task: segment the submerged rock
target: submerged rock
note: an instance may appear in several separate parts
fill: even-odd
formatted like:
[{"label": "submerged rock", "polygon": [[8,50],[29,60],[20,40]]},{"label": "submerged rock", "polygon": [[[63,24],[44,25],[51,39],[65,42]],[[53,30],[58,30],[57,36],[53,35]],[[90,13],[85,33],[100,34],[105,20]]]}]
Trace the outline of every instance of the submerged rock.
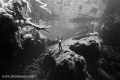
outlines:
[{"label": "submerged rock", "polygon": [[18,30],[19,30],[17,25],[15,24],[14,20],[10,19],[10,18],[5,16],[1,14],[0,13],[1,18],[0,16],[0,27],[1,25],[0,30],[0,64],[1,74],[4,75],[23,75],[24,69],[26,66],[34,62],[34,60],[45,50],[47,43],[46,45],[47,39],[47,38],[40,33],[36,33],[35,37],[34,39],[30,38],[23,39],[22,36],[24,35],[19,36],[21,37],[22,39],[20,40],[22,45],[23,49],[21,49],[18,42],[17,41],[18,36],[16,36],[16,32],[18,32]]},{"label": "submerged rock", "polygon": [[[34,69],[29,68],[25,68],[28,70],[24,72],[26,72],[33,71],[30,73],[27,74],[32,74],[35,76],[36,77],[32,79],[34,80],[36,79],[57,80],[118,80],[120,79],[119,76],[120,76],[119,71],[120,66],[119,59],[120,61],[119,56],[120,54],[114,51],[110,48],[107,46],[102,44],[103,41],[97,36],[88,36],[84,37],[78,36],[79,37],[69,39],[62,43],[62,50],[59,50],[58,45],[59,44],[56,44],[48,48],[48,51],[39,57],[34,64],[38,64],[39,66],[34,67],[36,66],[31,65],[31,67]],[[39,68],[40,69],[35,69],[36,67]],[[32,73],[37,73],[35,74]],[[110,49],[112,50],[109,50]]]}]

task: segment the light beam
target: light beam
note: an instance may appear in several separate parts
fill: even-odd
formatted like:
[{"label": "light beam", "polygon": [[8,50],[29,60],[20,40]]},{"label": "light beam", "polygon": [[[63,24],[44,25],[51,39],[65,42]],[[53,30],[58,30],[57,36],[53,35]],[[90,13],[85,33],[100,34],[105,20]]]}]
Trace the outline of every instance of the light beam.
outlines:
[{"label": "light beam", "polygon": [[40,0],[35,0],[41,4],[43,5],[41,6],[39,6],[49,12],[51,14],[52,14],[50,10],[48,10],[47,5],[48,4],[44,3]]}]

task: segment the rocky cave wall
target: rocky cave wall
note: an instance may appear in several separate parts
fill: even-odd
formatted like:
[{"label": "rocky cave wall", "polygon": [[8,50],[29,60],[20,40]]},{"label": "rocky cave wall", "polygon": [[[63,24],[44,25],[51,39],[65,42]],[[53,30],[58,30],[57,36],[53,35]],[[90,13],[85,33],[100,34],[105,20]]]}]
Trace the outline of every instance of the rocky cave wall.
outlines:
[{"label": "rocky cave wall", "polygon": [[[40,79],[47,80],[119,80],[120,78],[120,52],[119,54],[120,49],[120,45],[119,41],[120,37],[119,32],[119,22],[114,23],[115,19],[115,16],[111,17],[112,16],[103,18],[103,22],[107,21],[107,23],[104,23],[105,25],[100,34],[100,36],[88,35],[87,34],[78,36],[73,38],[71,38],[62,43],[62,50],[59,50],[58,45],[58,44],[53,45],[48,47],[48,50],[44,51],[44,48],[46,39],[43,39],[39,38],[39,34],[38,36],[33,42],[29,39],[26,40],[23,45],[23,50],[19,48],[15,38],[15,31],[17,31],[17,27],[14,25],[10,19],[3,16],[1,17],[0,18],[0,27],[1,25],[0,32],[0,46],[1,64],[2,74],[23,74],[32,75],[34,76],[33,80],[42,80]],[[107,13],[114,11],[115,8],[118,8],[111,5],[119,4],[117,0],[114,0],[117,2],[112,2],[113,0],[110,0],[108,4],[105,12],[105,16],[111,15]],[[115,13],[119,12],[116,9]],[[23,79],[26,80],[32,80],[30,79]]]}]

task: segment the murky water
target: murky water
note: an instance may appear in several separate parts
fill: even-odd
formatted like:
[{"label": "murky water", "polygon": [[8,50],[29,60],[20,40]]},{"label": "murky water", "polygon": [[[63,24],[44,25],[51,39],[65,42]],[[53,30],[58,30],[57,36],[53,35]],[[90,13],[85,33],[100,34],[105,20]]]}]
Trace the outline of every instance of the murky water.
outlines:
[{"label": "murky water", "polygon": [[[48,29],[50,30],[50,34],[43,31],[41,31],[46,37],[51,38],[56,38],[57,36],[64,35],[64,37],[65,39],[71,37],[75,35],[81,31],[83,29],[85,29],[91,26],[95,26],[90,24],[92,23],[90,22],[96,22],[100,25],[101,25],[100,20],[100,18],[103,14],[106,7],[106,5],[101,1],[103,0],[39,0],[42,2],[46,4],[47,6],[46,8],[50,11],[51,11],[52,14],[51,14],[46,10],[41,7],[39,7],[43,5],[38,3],[34,0],[31,0],[32,11],[34,12],[33,14],[32,12],[32,17],[36,18],[40,19],[41,19],[46,22],[47,25],[52,25],[52,28]],[[38,17],[35,13],[37,13],[39,16],[39,18]]]}]

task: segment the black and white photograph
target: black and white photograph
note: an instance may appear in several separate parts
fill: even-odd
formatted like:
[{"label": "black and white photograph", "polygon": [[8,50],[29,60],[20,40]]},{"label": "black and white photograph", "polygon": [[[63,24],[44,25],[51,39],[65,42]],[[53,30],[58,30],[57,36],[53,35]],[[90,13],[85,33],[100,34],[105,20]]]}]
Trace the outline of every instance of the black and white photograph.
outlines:
[{"label": "black and white photograph", "polygon": [[120,80],[120,0],[0,0],[0,80]]}]

